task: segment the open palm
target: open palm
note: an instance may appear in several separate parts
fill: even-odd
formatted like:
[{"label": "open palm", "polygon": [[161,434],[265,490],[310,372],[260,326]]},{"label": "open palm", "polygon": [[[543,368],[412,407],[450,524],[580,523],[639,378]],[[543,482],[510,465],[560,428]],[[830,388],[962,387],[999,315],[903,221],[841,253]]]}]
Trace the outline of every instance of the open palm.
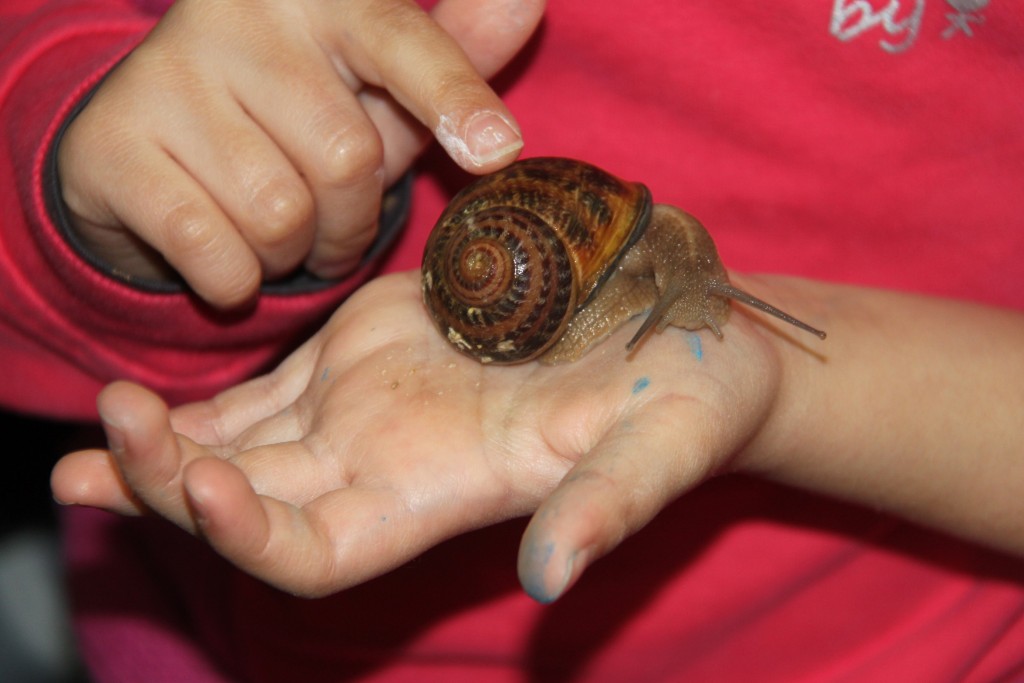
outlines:
[{"label": "open palm", "polygon": [[53,486],[58,499],[130,513],[152,510],[204,538],[231,562],[271,584],[302,595],[323,595],[378,576],[455,534],[535,511],[520,551],[520,576],[529,593],[542,601],[557,598],[591,562],[648,521],[668,502],[728,464],[768,419],[780,372],[767,336],[745,315],[734,315],[722,342],[709,335],[672,331],[652,336],[630,357],[622,349],[632,329],[623,329],[574,365],[488,367],[455,352],[435,330],[422,305],[417,274],[405,273],[376,279],[351,298],[320,331],[272,373],[229,390],[211,400],[168,410],[156,396],[136,384],[117,383],[104,390],[99,402],[112,451],[83,451],[66,456],[54,472]]}]

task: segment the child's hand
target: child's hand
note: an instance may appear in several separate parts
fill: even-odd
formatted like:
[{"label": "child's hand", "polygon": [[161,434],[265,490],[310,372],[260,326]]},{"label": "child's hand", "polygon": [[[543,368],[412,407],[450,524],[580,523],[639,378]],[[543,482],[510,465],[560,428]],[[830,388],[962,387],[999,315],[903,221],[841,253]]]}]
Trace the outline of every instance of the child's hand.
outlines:
[{"label": "child's hand", "polygon": [[706,331],[700,335],[673,330],[649,336],[630,359],[623,348],[636,326],[627,326],[574,365],[487,367],[454,351],[432,325],[422,305],[418,275],[407,273],[372,281],[342,306],[325,328],[269,375],[236,387],[209,401],[168,411],[158,398],[138,386],[122,383],[106,388],[99,401],[113,451],[84,451],[67,456],[54,471],[53,486],[58,499],[132,514],[149,508],[204,538],[234,564],[285,590],[307,595],[327,594],[381,574],[455,534],[536,511],[520,551],[520,577],[531,595],[545,601],[557,598],[588,565],[646,523],[668,502],[725,466],[768,418],[781,373],[770,337],[745,315],[733,314],[721,343]]},{"label": "child's hand", "polygon": [[321,277],[338,277],[352,270],[374,236],[382,189],[402,174],[433,133],[459,165],[473,172],[489,172],[514,160],[522,143],[512,116],[483,79],[495,73],[522,47],[540,19],[542,0],[441,0],[429,16],[408,0],[275,0],[266,2],[179,0],[142,44],[112,72],[68,130],[59,150],[60,178],[73,225],[88,248],[113,268],[137,276],[160,279],[176,269],[199,295],[219,308],[239,305],[253,297],[261,281],[282,276],[302,265]]}]

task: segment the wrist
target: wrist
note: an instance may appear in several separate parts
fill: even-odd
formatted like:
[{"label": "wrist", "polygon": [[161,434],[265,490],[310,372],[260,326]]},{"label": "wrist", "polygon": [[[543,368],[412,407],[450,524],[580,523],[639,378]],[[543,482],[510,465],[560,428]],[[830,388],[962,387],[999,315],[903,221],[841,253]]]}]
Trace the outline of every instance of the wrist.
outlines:
[{"label": "wrist", "polygon": [[758,312],[734,304],[733,317],[746,316],[750,333],[758,338],[778,375],[775,393],[761,427],[734,460],[734,470],[776,480],[786,480],[785,469],[791,465],[794,455],[808,447],[811,434],[821,426],[816,423],[815,409],[824,398],[818,389],[823,381],[825,367],[836,344],[830,312],[819,283],[797,278],[772,275],[730,275],[734,284],[830,334],[830,339],[821,340],[785,323],[780,323]]}]

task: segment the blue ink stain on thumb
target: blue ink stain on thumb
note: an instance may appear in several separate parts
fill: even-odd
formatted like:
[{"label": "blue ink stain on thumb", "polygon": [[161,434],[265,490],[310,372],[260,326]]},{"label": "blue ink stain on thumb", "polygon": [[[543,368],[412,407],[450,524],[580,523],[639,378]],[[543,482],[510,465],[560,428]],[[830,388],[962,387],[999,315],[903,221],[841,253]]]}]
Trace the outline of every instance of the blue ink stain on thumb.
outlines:
[{"label": "blue ink stain on thumb", "polygon": [[524,557],[520,558],[519,576],[521,585],[529,597],[542,604],[550,604],[559,596],[550,594],[544,584],[543,577],[546,568],[550,561],[555,549],[554,543],[549,542],[539,547],[535,544],[529,544],[524,549]]},{"label": "blue ink stain on thumb", "polygon": [[636,380],[632,388],[632,394],[636,395],[643,391],[650,385],[650,381],[648,377],[644,376]]}]

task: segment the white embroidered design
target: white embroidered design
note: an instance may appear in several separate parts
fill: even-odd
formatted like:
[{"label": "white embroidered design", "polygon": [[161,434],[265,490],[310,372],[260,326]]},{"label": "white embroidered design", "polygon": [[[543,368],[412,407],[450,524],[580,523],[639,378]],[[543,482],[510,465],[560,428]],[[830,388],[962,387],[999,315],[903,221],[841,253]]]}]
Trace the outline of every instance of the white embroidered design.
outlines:
[{"label": "white embroidered design", "polygon": [[946,14],[946,18],[950,21],[950,25],[942,32],[942,37],[947,40],[953,37],[960,31],[968,37],[974,37],[971,23],[984,23],[985,17],[979,13],[989,4],[989,0],[946,0],[947,4],[957,12]]},{"label": "white embroidered design", "polygon": [[880,27],[890,36],[896,39],[895,43],[886,39],[878,41],[883,50],[893,53],[901,52],[907,49],[914,43],[918,36],[925,7],[925,0],[914,0],[912,9],[909,13],[904,11],[901,0],[891,0],[882,10],[876,10],[868,0],[834,0],[831,24],[831,33],[844,42],[852,40],[868,30]]},{"label": "white embroidered design", "polygon": [[[883,6],[876,0],[834,0],[830,24],[830,33],[842,42],[849,42],[868,32],[878,29],[886,34],[877,42],[883,50],[892,53],[903,52],[914,45],[920,34],[927,0],[890,0]],[[974,26],[984,23],[985,18],[981,13],[991,0],[944,0],[954,12],[945,14],[949,24],[941,34],[944,39],[948,40],[958,35],[974,38]]]}]

